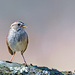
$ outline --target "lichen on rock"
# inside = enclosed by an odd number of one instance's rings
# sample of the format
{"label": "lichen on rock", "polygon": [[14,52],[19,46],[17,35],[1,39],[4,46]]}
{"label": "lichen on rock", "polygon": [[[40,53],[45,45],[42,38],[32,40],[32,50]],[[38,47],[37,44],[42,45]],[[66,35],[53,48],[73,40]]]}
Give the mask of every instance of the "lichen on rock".
{"label": "lichen on rock", "polygon": [[64,75],[62,73],[55,69],[50,69],[46,67],[41,67],[35,66],[31,64],[26,66],[22,64],[17,63],[8,61],[0,61],[0,75]]}

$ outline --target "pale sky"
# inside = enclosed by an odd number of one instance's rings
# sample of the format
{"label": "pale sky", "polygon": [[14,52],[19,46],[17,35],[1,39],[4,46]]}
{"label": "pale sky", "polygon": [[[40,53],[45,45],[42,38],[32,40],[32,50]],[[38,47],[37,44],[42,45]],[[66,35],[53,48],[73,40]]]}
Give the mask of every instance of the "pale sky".
{"label": "pale sky", "polygon": [[[24,54],[26,60],[28,64],[31,64],[41,66],[46,66],[50,68],[50,69],[53,68],[57,69],[61,71],[62,70],[71,70],[71,71],[75,70],[75,1],[73,0],[11,0],[1,0],[0,3],[0,60],[10,60],[11,56],[8,51],[6,44],[6,37],[10,28],[10,26],[14,21],[18,21],[18,20],[23,22],[28,25],[27,26],[26,32],[28,33],[29,39],[29,44],[27,49],[25,53]],[[23,63],[23,60],[21,55],[20,52],[17,52],[12,62]]]}

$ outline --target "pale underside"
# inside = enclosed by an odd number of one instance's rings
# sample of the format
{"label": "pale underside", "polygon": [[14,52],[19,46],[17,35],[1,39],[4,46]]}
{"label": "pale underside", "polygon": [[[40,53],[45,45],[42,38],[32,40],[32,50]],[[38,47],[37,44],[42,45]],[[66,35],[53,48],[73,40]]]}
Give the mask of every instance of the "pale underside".
{"label": "pale underside", "polygon": [[26,32],[24,31],[26,30],[19,30],[19,31],[12,29],[10,29],[8,39],[7,37],[8,43],[8,44],[10,48],[13,52],[19,51],[23,51],[26,50],[28,42],[26,41],[28,41],[28,37]]}

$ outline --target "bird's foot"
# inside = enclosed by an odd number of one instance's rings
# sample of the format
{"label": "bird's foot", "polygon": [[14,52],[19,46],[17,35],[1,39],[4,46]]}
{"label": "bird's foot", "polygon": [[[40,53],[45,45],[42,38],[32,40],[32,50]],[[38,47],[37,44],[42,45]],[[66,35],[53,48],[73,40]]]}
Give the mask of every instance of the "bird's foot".
{"label": "bird's foot", "polygon": [[23,65],[27,66],[27,63],[24,62]]}

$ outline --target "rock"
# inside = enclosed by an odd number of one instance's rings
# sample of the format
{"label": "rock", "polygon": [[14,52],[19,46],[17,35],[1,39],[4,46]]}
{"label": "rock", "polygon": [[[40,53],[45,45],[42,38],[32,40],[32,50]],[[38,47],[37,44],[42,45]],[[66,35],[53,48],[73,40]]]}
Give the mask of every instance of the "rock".
{"label": "rock", "polygon": [[62,73],[55,69],[50,69],[46,67],[41,67],[35,66],[31,64],[26,66],[22,64],[17,63],[8,61],[0,61],[0,75],[64,75]]}
{"label": "rock", "polygon": [[71,72],[73,71],[63,71],[61,72],[65,75],[73,75],[75,74]]}

